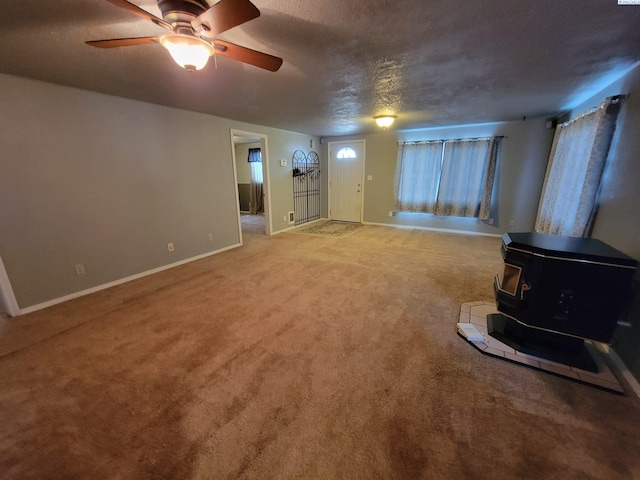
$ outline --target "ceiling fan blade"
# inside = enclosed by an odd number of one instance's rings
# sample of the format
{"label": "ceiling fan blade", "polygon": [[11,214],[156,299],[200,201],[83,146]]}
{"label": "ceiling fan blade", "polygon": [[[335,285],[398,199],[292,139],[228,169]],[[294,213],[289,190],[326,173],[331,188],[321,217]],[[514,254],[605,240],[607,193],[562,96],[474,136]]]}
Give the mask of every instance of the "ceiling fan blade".
{"label": "ceiling fan blade", "polygon": [[280,68],[283,62],[282,58],[277,57],[221,40],[214,40],[213,44],[216,50],[216,53],[263,69],[274,72]]}
{"label": "ceiling fan blade", "polygon": [[144,44],[157,43],[159,42],[159,37],[138,37],[136,38],[130,38],[112,39],[102,40],[86,41],[85,43],[88,45],[99,48],[111,48]]}
{"label": "ceiling fan blade", "polygon": [[195,32],[205,37],[212,38],[225,31],[260,16],[260,11],[248,0],[220,0],[220,1],[193,20],[191,24]]}
{"label": "ceiling fan blade", "polygon": [[155,16],[135,5],[125,0],[105,0],[114,5],[127,10],[134,14],[139,16],[145,19],[149,20],[157,25],[167,29],[173,32],[173,29],[171,25],[162,19]]}

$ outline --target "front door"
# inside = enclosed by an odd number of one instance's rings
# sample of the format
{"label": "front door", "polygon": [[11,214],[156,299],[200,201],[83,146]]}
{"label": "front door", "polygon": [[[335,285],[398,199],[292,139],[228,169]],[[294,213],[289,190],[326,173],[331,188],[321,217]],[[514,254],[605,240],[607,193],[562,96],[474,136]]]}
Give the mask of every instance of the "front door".
{"label": "front door", "polygon": [[364,163],[365,140],[356,140],[358,141],[329,142],[330,174],[330,193],[329,218],[335,220],[358,222],[362,221]]}

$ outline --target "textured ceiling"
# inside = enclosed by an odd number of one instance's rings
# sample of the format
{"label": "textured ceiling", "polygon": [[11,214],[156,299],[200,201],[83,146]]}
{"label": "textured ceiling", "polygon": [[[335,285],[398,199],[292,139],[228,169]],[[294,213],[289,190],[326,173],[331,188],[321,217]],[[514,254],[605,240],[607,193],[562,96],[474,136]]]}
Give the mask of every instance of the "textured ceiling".
{"label": "textured ceiling", "polygon": [[[640,6],[618,6],[616,0],[357,0],[253,0],[262,16],[221,34],[219,38],[284,58],[284,64],[276,74],[220,56],[200,72],[191,73],[179,68],[160,45],[152,44],[105,50],[86,46],[84,40],[159,35],[166,31],[103,0],[22,0],[3,3],[0,40],[0,72],[131,98],[314,135],[329,136],[376,131],[372,116],[387,113],[399,115],[394,128],[402,129],[555,116],[586,99],[595,85],[602,87],[640,60]],[[132,0],[136,4],[160,17],[155,0]]]}

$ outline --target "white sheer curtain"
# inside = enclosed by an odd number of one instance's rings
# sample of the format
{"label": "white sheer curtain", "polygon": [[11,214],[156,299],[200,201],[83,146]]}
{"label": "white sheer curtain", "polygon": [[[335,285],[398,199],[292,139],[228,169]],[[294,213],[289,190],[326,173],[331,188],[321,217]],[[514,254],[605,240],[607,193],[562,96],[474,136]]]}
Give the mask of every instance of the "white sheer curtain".
{"label": "white sheer curtain", "polygon": [[553,142],[537,216],[535,230],[542,233],[583,237],[589,236],[597,208],[597,198],[601,183],[606,161],[618,114],[621,97],[610,97],[600,107],[584,113],[576,118],[557,127]]}
{"label": "white sheer curtain", "polygon": [[251,165],[251,179],[252,183],[259,184],[263,184],[263,175],[262,162],[252,162]]}
{"label": "white sheer curtain", "polygon": [[249,148],[248,161],[251,167],[250,203],[250,213],[253,214],[264,213],[263,194],[263,173],[261,152],[260,148]]}
{"label": "white sheer curtain", "polygon": [[448,141],[445,143],[442,172],[437,197],[435,215],[450,216],[489,219],[490,207],[499,148],[502,137],[494,137],[490,139],[468,139]]}
{"label": "white sheer curtain", "polygon": [[420,142],[400,144],[398,150],[395,184],[395,204],[394,209],[398,211],[411,212],[434,213],[438,184],[441,172],[443,141],[434,141],[432,142]]}
{"label": "white sheer curtain", "polygon": [[471,217],[485,219],[489,218],[496,168],[502,137],[493,138],[445,140],[399,144],[395,183],[395,203],[394,207],[396,211],[429,213],[444,216]]}

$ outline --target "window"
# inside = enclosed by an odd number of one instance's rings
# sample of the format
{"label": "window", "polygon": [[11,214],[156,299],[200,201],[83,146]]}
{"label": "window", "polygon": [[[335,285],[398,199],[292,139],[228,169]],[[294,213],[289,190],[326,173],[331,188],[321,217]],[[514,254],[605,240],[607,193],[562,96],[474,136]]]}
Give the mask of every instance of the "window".
{"label": "window", "polygon": [[263,183],[263,175],[261,149],[259,148],[250,148],[248,155],[248,161],[251,167],[251,179],[252,183],[261,184]]}
{"label": "window", "polygon": [[339,159],[353,159],[357,158],[357,156],[356,152],[353,148],[349,147],[342,147],[337,153],[336,157]]}
{"label": "window", "polygon": [[576,118],[557,127],[553,142],[537,216],[535,230],[542,233],[583,237],[589,238],[597,210],[598,195],[622,97],[609,97],[601,106],[584,113]]}
{"label": "window", "polygon": [[435,215],[479,218],[488,219],[497,160],[502,137],[487,138],[426,141],[403,143],[399,144],[396,170],[395,191],[395,207],[396,211],[429,213]]}
{"label": "window", "polygon": [[434,213],[442,162],[442,154],[444,141],[436,141],[432,142],[422,142],[399,144],[396,171],[396,203],[395,207],[396,211]]}

